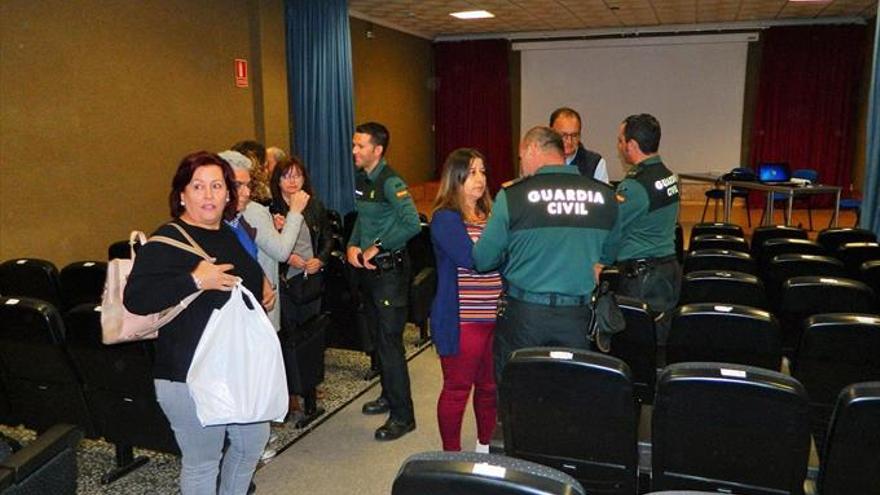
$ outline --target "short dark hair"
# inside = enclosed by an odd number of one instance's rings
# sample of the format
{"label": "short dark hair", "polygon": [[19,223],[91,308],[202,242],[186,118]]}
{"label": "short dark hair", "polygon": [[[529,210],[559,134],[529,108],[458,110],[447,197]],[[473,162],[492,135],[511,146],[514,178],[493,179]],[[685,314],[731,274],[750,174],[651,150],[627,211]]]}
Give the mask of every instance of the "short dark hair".
{"label": "short dark hair", "polygon": [[375,122],[368,122],[360,124],[356,127],[355,132],[360,133],[367,134],[371,136],[370,142],[375,146],[383,146],[382,156],[384,156],[388,148],[390,140],[390,134],[387,128],[382,124]]}
{"label": "short dark hair", "polygon": [[659,148],[659,144],[661,136],[661,129],[659,121],[653,116],[649,114],[629,115],[624,121],[624,137],[627,142],[632,139],[637,142],[642,152],[646,154],[656,153]]}
{"label": "short dark hair", "polygon": [[582,123],[581,118],[578,112],[571,108],[567,107],[560,107],[552,112],[550,116],[549,122],[549,126],[552,127],[555,121],[560,117],[566,116],[567,117],[573,117],[577,119],[579,125],[580,127]]}
{"label": "short dark hair", "polygon": [[523,137],[523,141],[526,145],[535,142],[542,151],[554,151],[559,153],[560,155],[564,155],[564,146],[561,135],[551,128],[542,126],[536,126],[529,130]]}
{"label": "short dark hair", "polygon": [[259,161],[258,165],[260,166],[264,164],[266,160],[266,149],[264,145],[254,140],[245,140],[237,143],[231,147],[231,150],[236,151],[245,155],[249,154],[255,157]]}
{"label": "short dark hair", "polygon": [[221,167],[229,199],[224,208],[223,219],[232,220],[237,215],[238,194],[235,185],[235,176],[232,167],[218,155],[205,151],[198,151],[185,156],[181,161],[172,180],[171,189],[169,196],[170,215],[174,218],[178,218],[185,212],[185,207],[181,203],[181,195],[186,187],[190,182],[196,170],[201,167],[215,165]]}

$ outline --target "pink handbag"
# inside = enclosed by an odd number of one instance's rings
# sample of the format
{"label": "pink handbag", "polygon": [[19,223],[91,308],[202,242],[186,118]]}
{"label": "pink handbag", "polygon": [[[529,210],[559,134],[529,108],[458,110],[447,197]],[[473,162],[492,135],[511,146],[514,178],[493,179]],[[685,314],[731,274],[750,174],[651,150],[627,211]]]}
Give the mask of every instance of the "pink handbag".
{"label": "pink handbag", "polygon": [[146,315],[137,315],[128,311],[123,304],[123,296],[127,279],[134,263],[135,256],[134,243],[161,242],[195,254],[210,262],[214,261],[183,228],[173,222],[168,224],[177,228],[189,243],[187,244],[165,236],[154,236],[148,239],[142,231],[132,231],[129,240],[131,252],[131,259],[114,259],[109,262],[100,309],[101,313],[102,339],[103,344],[113,344],[157,338],[159,329],[171,321],[203,292],[200,290],[191,294],[175,305],[157,313]]}

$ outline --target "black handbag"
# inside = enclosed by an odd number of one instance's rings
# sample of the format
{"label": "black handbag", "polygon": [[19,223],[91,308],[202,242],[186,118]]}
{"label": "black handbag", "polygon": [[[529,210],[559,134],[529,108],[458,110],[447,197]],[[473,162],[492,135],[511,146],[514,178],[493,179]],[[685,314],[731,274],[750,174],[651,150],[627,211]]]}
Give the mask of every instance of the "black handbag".
{"label": "black handbag", "polygon": [[295,304],[303,304],[311,302],[321,297],[324,291],[324,287],[323,274],[319,272],[308,276],[303,273],[291,278],[286,281],[287,286],[286,291],[291,300]]}
{"label": "black handbag", "polygon": [[588,329],[589,338],[594,342],[600,351],[606,353],[610,352],[612,337],[625,329],[626,322],[622,312],[618,305],[615,293],[611,289],[607,280],[596,286],[591,296],[591,314]]}

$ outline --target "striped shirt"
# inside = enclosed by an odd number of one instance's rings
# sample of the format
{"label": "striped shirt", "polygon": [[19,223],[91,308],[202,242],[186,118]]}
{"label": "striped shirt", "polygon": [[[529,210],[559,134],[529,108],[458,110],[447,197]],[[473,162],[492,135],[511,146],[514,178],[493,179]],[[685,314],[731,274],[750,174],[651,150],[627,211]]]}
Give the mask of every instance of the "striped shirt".
{"label": "striped shirt", "polygon": [[[497,271],[481,273],[465,268],[457,267],[459,310],[459,319],[461,323],[470,322],[495,322],[496,317],[497,303],[502,289],[501,274]],[[465,225],[468,235],[475,244],[482,234],[487,223],[470,224],[466,222]]]}

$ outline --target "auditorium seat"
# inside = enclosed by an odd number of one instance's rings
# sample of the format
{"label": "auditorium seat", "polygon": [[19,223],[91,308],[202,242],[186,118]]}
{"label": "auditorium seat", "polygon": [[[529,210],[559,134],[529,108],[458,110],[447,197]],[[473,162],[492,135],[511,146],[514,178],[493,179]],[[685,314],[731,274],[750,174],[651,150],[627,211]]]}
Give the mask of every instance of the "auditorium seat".
{"label": "auditorium seat", "polygon": [[540,464],[501,455],[466,452],[426,452],[412,455],[405,460],[394,480],[391,493],[397,495],[453,494],[458,495],[588,495],[583,487],[569,475]]}
{"label": "auditorium seat", "polygon": [[679,304],[705,303],[735,304],[766,309],[768,304],[764,286],[760,279],[754,275],[734,271],[706,270],[690,272],[683,277]]}
{"label": "auditorium seat", "polygon": [[724,363],[678,363],[667,367],[659,374],[652,418],[652,490],[696,490],[754,495],[801,494],[807,468],[810,445],[808,400],[804,388],[794,379],[781,373],[754,367]]}
{"label": "auditorium seat", "polygon": [[792,375],[803,384],[809,395],[812,415],[814,436],[821,451],[824,435],[835,401],[843,388],[852,383],[867,381],[880,381],[880,316],[868,314],[819,314],[806,319],[804,333],[792,364]]}
{"label": "auditorium seat", "polygon": [[25,297],[37,299],[48,302],[60,310],[63,306],[61,296],[58,270],[52,262],[45,260],[33,258],[20,258],[6,261],[0,264],[0,294],[9,297]]}
{"label": "auditorium seat", "polygon": [[817,485],[821,495],[880,494],[880,432],[880,381],[850,384],[838,396],[821,461]]}
{"label": "auditorium seat", "polygon": [[705,249],[719,249],[737,251],[748,253],[749,251],[748,244],[744,238],[735,236],[718,234],[706,234],[700,235],[693,238],[689,246],[690,251]]}
{"label": "auditorium seat", "polygon": [[58,310],[52,305],[37,299],[0,297],[0,372],[15,416],[24,422],[25,426],[40,432],[59,422],[80,425],[89,437],[93,437],[95,432],[87,409],[80,378],[73,367],[64,345],[65,328]]}
{"label": "auditorium seat", "polygon": [[111,243],[108,247],[108,260],[119,259],[129,259],[131,258],[129,242],[126,240],[122,240]]}
{"label": "auditorium seat", "polygon": [[769,225],[757,227],[753,230],[751,240],[751,254],[757,260],[759,256],[759,252],[763,247],[764,242],[770,239],[780,238],[803,239],[807,239],[808,235],[807,231],[803,229],[795,227],[780,225]]}
{"label": "auditorium seat", "polygon": [[827,254],[822,246],[815,242],[807,239],[787,238],[773,238],[765,241],[756,258],[759,268],[762,272],[767,270],[770,260],[779,255],[786,254],[798,254],[825,255]]}
{"label": "auditorium seat", "polygon": [[858,278],[860,266],[867,261],[880,260],[880,245],[876,242],[854,242],[844,244],[838,248],[839,249],[832,254],[843,262],[850,276]]}
{"label": "auditorium seat", "polygon": [[419,327],[421,343],[429,340],[428,321],[432,302],[436,291],[437,280],[436,263],[428,224],[422,223],[420,232],[408,241],[407,248],[411,261],[411,272],[412,278],[409,294],[408,321]]}
{"label": "auditorium seat", "polygon": [[880,295],[880,260],[871,260],[863,263],[860,267],[860,275],[859,279],[863,281],[867,284],[874,290],[876,294]]}
{"label": "auditorium seat", "polygon": [[819,232],[816,239],[818,243],[822,245],[828,253],[834,253],[841,246],[847,243],[856,242],[877,242],[877,236],[871,231],[858,228],[829,228]]}
{"label": "auditorium seat", "polygon": [[107,272],[107,263],[100,261],[78,261],[67,265],[60,271],[60,289],[65,311],[70,309],[79,304],[86,303],[100,303]]}
{"label": "auditorium seat", "polygon": [[40,495],[44,494],[61,495],[75,495],[77,491],[77,466],[76,449],[83,435],[81,430],[72,425],[60,424],[54,425],[20,450],[4,459],[0,459],[0,493],[7,495]]}
{"label": "auditorium seat", "polygon": [[759,367],[776,371],[780,371],[782,354],[779,325],[775,317],[768,312],[751,307],[736,305],[721,305],[709,303],[683,305],[675,309],[672,316],[670,332],[666,350],[666,362],[670,364],[679,362],[698,361],[727,362]]}
{"label": "auditorium seat", "polygon": [[728,235],[736,237],[745,237],[741,226],[734,224],[719,222],[707,222],[705,223],[697,223],[691,228],[689,243],[690,244],[696,236],[709,234]]}
{"label": "auditorium seat", "polygon": [[84,381],[86,401],[99,434],[116,446],[116,468],[104,476],[110,482],[147,462],[145,457],[133,458],[132,447],[139,447],[178,455],[179,449],[169,424],[157,401],[152,375],[153,344],[150,340],[110,345],[103,345],[101,337],[100,313],[95,305],[81,304],[69,311],[65,317],[67,332],[66,346],[73,362]]}
{"label": "auditorium seat", "polygon": [[506,455],[540,463],[561,470],[578,480],[588,493],[631,495],[636,491],[638,465],[637,448],[638,405],[633,395],[631,374],[627,365],[615,357],[583,350],[553,347],[525,348],[514,352],[504,369],[500,390],[500,413],[504,437],[504,450]]}
{"label": "auditorium seat", "polygon": [[770,259],[766,268],[764,280],[771,308],[777,308],[779,303],[779,296],[783,283],[790,278],[801,276],[845,277],[846,273],[842,262],[832,257],[820,255],[802,254],[781,254]]}
{"label": "auditorium seat", "polygon": [[636,397],[640,403],[647,404],[653,403],[654,389],[656,379],[657,359],[657,339],[653,315],[646,304],[638,299],[624,296],[617,296],[618,304],[624,316],[626,323],[625,331],[615,334],[612,338],[610,354],[624,361],[630,368]]}
{"label": "auditorium seat", "polygon": [[757,275],[757,267],[753,258],[747,253],[721,249],[704,249],[702,250],[690,251],[685,258],[683,269],[684,274],[695,271],[706,270],[712,270],[733,271]]}
{"label": "auditorium seat", "polygon": [[780,321],[783,339],[783,351],[791,357],[794,349],[800,341],[803,330],[804,320],[810,316],[826,313],[873,313],[875,307],[875,294],[865,283],[845,278],[829,277],[795,277],[787,280],[782,284],[780,304],[776,314]]}

